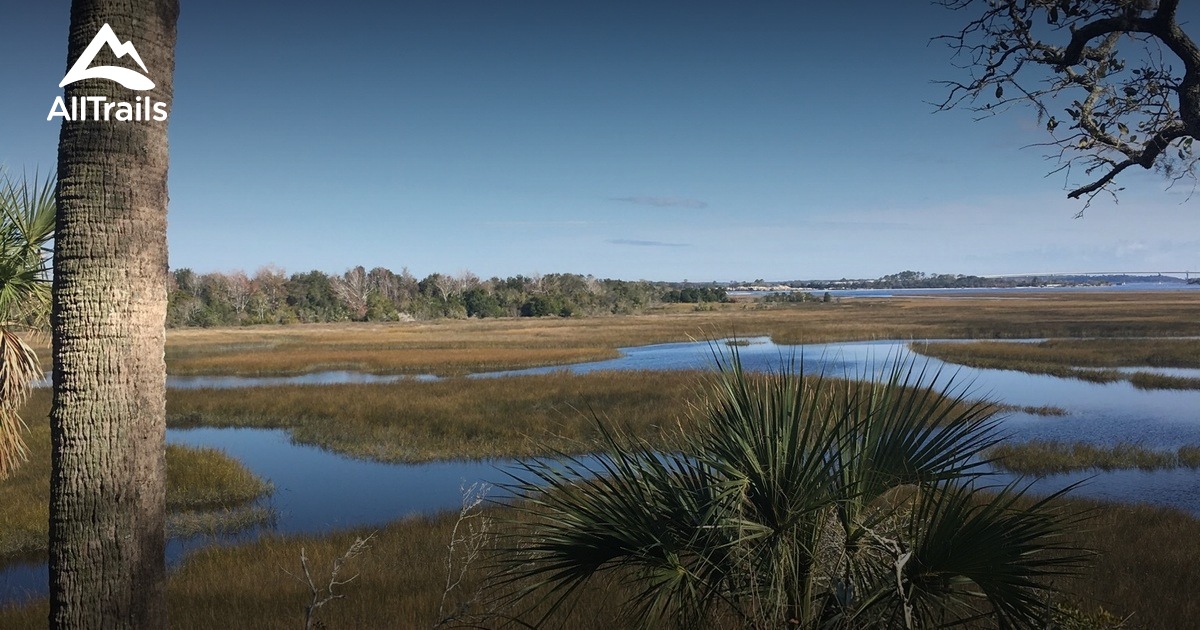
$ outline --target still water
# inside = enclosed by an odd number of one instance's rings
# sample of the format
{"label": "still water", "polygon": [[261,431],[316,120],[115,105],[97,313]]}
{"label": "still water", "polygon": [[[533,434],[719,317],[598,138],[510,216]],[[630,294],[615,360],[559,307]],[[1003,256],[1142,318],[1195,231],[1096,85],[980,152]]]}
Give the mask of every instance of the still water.
{"label": "still water", "polygon": [[[1067,416],[1039,416],[1018,412],[1007,415],[1003,427],[1013,440],[1039,439],[1104,443],[1131,442],[1162,449],[1200,443],[1200,391],[1176,390],[1142,391],[1126,383],[1101,384],[1019,372],[961,367],[910,355],[907,340],[788,346],[776,345],[766,338],[743,339],[737,350],[746,368],[758,370],[774,369],[791,362],[807,372],[822,372],[831,376],[873,377],[884,373],[888,363],[906,354],[925,369],[925,382],[949,380],[982,397],[1017,406],[1055,406],[1069,411]],[[275,494],[264,502],[278,515],[270,530],[281,533],[315,533],[352,527],[380,525],[404,516],[459,508],[466,487],[478,482],[503,482],[516,468],[513,461],[473,462],[460,461],[405,465],[353,460],[315,447],[293,444],[283,430],[202,428],[168,431],[170,443],[220,448],[275,485]],[[1160,471],[1127,471],[1070,473],[1038,479],[1034,488],[1047,493],[1083,479],[1088,480],[1072,494],[1111,501],[1140,502],[1176,507],[1200,516],[1200,474],[1191,469]],[[603,370],[671,370],[712,368],[715,352],[726,356],[731,348],[721,341],[662,344],[624,349],[620,358],[590,363],[473,375],[482,378],[546,373],[560,370],[581,373]],[[408,377],[367,375],[347,372],[325,372],[292,377],[171,377],[170,386],[228,388],[289,384],[324,385],[397,381]],[[0,603],[46,592],[45,564],[12,566],[0,571]],[[266,529],[261,528],[218,540],[205,537],[170,541],[168,555],[175,563],[189,550],[204,545],[252,539]]]}

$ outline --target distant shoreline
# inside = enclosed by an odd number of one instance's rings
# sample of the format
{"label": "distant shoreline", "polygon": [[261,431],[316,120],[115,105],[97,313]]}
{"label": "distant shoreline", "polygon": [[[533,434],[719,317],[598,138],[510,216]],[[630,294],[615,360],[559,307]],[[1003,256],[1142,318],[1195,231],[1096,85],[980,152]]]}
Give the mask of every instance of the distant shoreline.
{"label": "distant shoreline", "polygon": [[1019,293],[1114,292],[1155,292],[1200,291],[1200,285],[1180,282],[1142,282],[1119,284],[1089,285],[1053,285],[1018,287],[1006,286],[984,287],[933,287],[911,288],[857,288],[841,289],[799,288],[760,290],[730,288],[726,291],[731,298],[746,297],[759,297],[782,293],[811,293],[817,298],[827,292],[833,297],[857,298],[870,297],[918,297],[925,295],[945,297],[947,293],[957,293],[964,297],[978,297],[978,294]]}

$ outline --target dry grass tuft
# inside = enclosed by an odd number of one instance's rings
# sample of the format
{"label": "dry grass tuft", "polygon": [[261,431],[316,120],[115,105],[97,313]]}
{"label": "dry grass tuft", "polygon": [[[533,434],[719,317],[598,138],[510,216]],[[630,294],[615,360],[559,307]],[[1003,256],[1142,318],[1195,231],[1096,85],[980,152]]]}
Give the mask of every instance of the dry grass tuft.
{"label": "dry grass tuft", "polygon": [[218,449],[167,445],[168,510],[185,511],[227,510],[250,502],[271,492],[272,485],[255,476],[245,467]]}

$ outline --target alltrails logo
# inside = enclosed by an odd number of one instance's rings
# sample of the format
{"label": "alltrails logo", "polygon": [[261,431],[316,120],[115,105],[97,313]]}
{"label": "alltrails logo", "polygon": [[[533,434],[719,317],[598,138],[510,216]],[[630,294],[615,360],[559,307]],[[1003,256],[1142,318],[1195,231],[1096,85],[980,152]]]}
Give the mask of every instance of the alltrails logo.
{"label": "alltrails logo", "polygon": [[[156,85],[146,75],[127,68],[112,66],[90,67],[98,53],[107,45],[118,59],[128,55],[145,72],[149,72],[131,41],[122,43],[108,23],[105,23],[61,81],[58,87],[63,87],[81,80],[92,78],[111,80],[131,90],[142,91],[153,89]],[[137,98],[134,102],[111,101],[105,96],[91,96],[71,97],[69,107],[63,96],[55,98],[46,121],[61,117],[66,121],[150,121],[164,121],[168,118],[167,103],[156,102],[149,96]]]}

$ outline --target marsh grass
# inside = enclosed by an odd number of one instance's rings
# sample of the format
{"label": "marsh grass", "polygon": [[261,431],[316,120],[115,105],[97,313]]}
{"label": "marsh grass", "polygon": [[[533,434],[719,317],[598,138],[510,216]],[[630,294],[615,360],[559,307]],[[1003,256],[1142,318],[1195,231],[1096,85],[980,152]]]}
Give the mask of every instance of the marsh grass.
{"label": "marsh grass", "polygon": [[271,492],[272,486],[254,475],[250,470],[218,449],[167,445],[168,510],[198,511],[231,508],[248,503]]}
{"label": "marsh grass", "polygon": [[1005,404],[998,404],[998,410],[1004,412],[1020,412],[1032,415],[1051,416],[1065,416],[1071,413],[1067,410],[1060,407],[1048,405],[1036,406],[1024,406]]}
{"label": "marsh grass", "polygon": [[[980,351],[970,353],[988,358],[1026,360],[1055,365],[1099,368],[1112,367],[1159,367],[1200,368],[1200,339],[1052,339],[1036,343],[979,342],[967,345],[959,344],[944,344],[954,346],[946,351],[958,352],[968,348]],[[943,344],[930,344],[934,350],[939,350]]]}
{"label": "marsh grass", "polygon": [[[30,419],[27,437],[30,460],[10,477],[0,483],[0,564],[9,561],[34,557],[46,549],[48,536],[50,480],[50,432],[48,420],[50,392],[36,389],[22,411],[23,416]],[[239,462],[215,450],[169,446],[167,452],[168,481],[167,496],[169,509],[178,512],[217,509],[219,514],[233,514],[232,509],[250,502],[271,490],[270,485],[256,477]]]}
{"label": "marsh grass", "polygon": [[187,538],[198,536],[218,536],[235,534],[254,527],[271,525],[278,515],[272,509],[255,505],[238,506],[203,510],[189,510],[170,513],[167,520],[167,534],[172,537]]}
{"label": "marsh grass", "polygon": [[1125,443],[1108,446],[1079,442],[1069,443],[1036,440],[1028,442],[1001,444],[991,449],[988,454],[1000,469],[1023,474],[1044,475],[1091,469],[1107,470],[1121,470],[1130,469],[1153,470],[1178,468],[1183,467],[1200,468],[1200,447],[1184,446],[1175,451],[1149,449],[1140,445]]}
{"label": "marsh grass", "polygon": [[1200,447],[1196,446],[1183,446],[1178,449],[1176,453],[1181,465],[1192,468],[1200,468]]}
{"label": "marsh grass", "polygon": [[391,462],[413,462],[455,458],[483,459],[548,454],[556,451],[587,452],[599,436],[592,413],[600,414],[626,429],[662,445],[684,419],[681,413],[700,376],[692,372],[605,372],[582,375],[561,372],[543,375],[482,379],[453,379],[435,382],[404,381],[385,384],[315,386],[285,386],[232,390],[172,390],[168,396],[168,423],[175,427],[201,426],[286,428],[297,443],[311,444],[354,457]]}
{"label": "marsh grass", "polygon": [[780,344],[814,343],[877,339],[1013,339],[1059,337],[1119,337],[1200,336],[1200,321],[1194,315],[1200,307],[1200,292],[1118,294],[1085,292],[1068,294],[1036,293],[1009,296],[854,299],[835,304],[764,305],[739,303],[715,305],[713,310],[700,312],[677,304],[648,314],[587,318],[530,318],[391,323],[352,323],[170,330],[167,345],[168,370],[174,374],[296,374],[320,370],[341,369],[381,373],[433,373],[444,375],[588,361],[614,357],[618,347],[725,337],[767,335]]}
{"label": "marsh grass", "polygon": [[1065,581],[1064,586],[1085,611],[1094,612],[1101,607],[1120,617],[1129,617],[1129,627],[1153,630],[1172,628],[1191,628],[1200,617],[1200,598],[1188,596],[1200,587],[1200,543],[1200,521],[1180,511],[1133,505],[1103,504],[1074,500],[1071,505],[1092,511],[1092,518],[1087,527],[1073,534],[1088,547],[1097,551],[1096,563],[1090,573]]}
{"label": "marsh grass", "polygon": [[1138,389],[1200,389],[1200,378],[1180,377],[1144,372],[1136,372],[1128,377],[1129,382]]}
{"label": "marsh grass", "polygon": [[[1200,589],[1200,521],[1178,511],[1067,500],[1069,509],[1091,511],[1089,526],[1071,533],[1073,542],[1098,551],[1093,568],[1078,578],[1063,580],[1070,607],[1081,609],[1090,619],[1097,619],[1101,608],[1110,612],[1107,619],[1130,617],[1126,627],[1150,630],[1191,627],[1200,614],[1200,598],[1185,596]],[[327,566],[356,540],[376,530],[357,530],[317,537],[267,537],[251,544],[228,548],[208,548],[192,553],[172,575],[168,587],[172,628],[289,629],[302,625],[304,605],[310,600],[309,589],[283,572],[295,568],[302,546],[315,566]],[[458,515],[450,513],[400,521],[378,530],[370,552],[356,559],[348,570],[361,576],[345,589],[346,598],[322,612],[321,620],[330,628],[432,628],[439,620],[437,612],[445,587],[447,546]],[[628,586],[616,580],[588,585],[546,627],[586,630],[615,630],[631,626],[614,613],[615,604],[631,597]],[[43,599],[24,606],[0,608],[0,628],[45,628],[47,602]],[[468,603],[486,578],[485,563],[473,565],[447,607],[461,607],[464,619],[486,612],[485,607]],[[509,518],[492,508],[486,514],[493,519]],[[1079,625],[1089,629],[1111,627],[1102,625]]]}
{"label": "marsh grass", "polygon": [[[370,550],[346,565],[346,575],[358,574],[358,578],[340,590],[346,597],[320,611],[317,619],[329,628],[383,629],[432,628],[441,621],[444,627],[460,627],[457,623],[482,611],[473,601],[486,577],[483,562],[472,564],[459,586],[444,603],[448,546],[458,514],[448,513],[436,516],[407,519],[376,530],[357,530],[322,536],[291,537],[267,536],[251,544],[232,547],[208,547],[190,554],[171,575],[168,585],[170,627],[187,630],[232,629],[292,629],[304,626],[304,610],[313,597],[309,587],[287,574],[296,572],[302,548],[312,567],[326,569],[357,540],[375,533]],[[623,596],[619,585],[596,590],[579,599],[576,608],[555,626],[583,630],[613,630],[624,627],[611,610],[612,598]],[[48,606],[44,598],[23,606],[0,608],[0,628],[45,628]],[[456,618],[438,617],[439,605],[455,612]]]}
{"label": "marsh grass", "polygon": [[1200,389],[1200,379],[1170,376],[1144,372],[1126,372],[1110,368],[1128,367],[1200,368],[1200,339],[1053,339],[1036,343],[1022,343],[987,341],[964,343],[951,342],[910,344],[911,350],[948,362],[980,368],[1011,370],[1105,383],[1126,380],[1140,389]]}
{"label": "marsh grass", "polygon": [[462,378],[431,382],[401,381],[393,383],[314,386],[294,385],[239,389],[173,390],[168,393],[168,423],[176,429],[201,426],[276,428],[289,430],[293,440],[358,458],[389,462],[419,462],[443,459],[485,459],[594,452],[602,437],[596,418],[625,434],[636,435],[659,448],[671,448],[695,424],[687,410],[705,395],[700,386],[707,374],[699,371],[605,371],[577,374],[561,371],[548,374],[479,379]]}
{"label": "marsh grass", "polygon": [[619,356],[615,349],[601,348],[495,348],[481,347],[459,348],[448,347],[432,348],[327,347],[313,346],[303,347],[284,345],[270,350],[244,354],[226,354],[169,360],[172,373],[187,374],[292,375],[315,371],[346,370],[371,373],[432,374],[448,376],[525,367],[548,366],[610,359]]}

